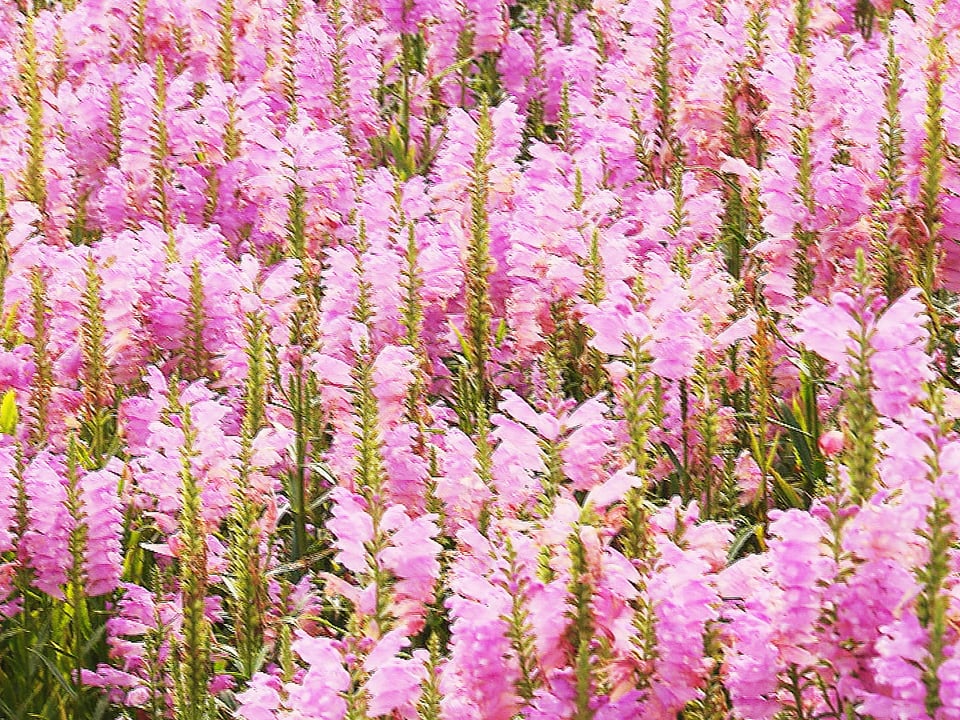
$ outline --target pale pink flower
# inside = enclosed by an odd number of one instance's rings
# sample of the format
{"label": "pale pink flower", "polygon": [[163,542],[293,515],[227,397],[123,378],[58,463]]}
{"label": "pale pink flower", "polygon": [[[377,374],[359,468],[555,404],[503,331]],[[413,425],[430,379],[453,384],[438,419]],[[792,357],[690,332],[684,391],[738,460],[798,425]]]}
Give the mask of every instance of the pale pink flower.
{"label": "pale pink flower", "polygon": [[364,573],[368,571],[368,555],[365,545],[374,538],[373,522],[366,510],[364,499],[340,487],[331,490],[331,499],[334,504],[331,520],[326,525],[333,532],[336,539],[334,543],[338,550],[336,560],[353,573]]}

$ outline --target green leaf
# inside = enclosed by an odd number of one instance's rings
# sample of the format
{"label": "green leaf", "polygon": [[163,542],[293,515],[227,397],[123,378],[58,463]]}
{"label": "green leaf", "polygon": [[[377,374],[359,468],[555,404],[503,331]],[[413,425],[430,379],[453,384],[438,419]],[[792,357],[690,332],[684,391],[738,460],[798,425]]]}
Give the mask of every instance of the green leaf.
{"label": "green leaf", "polygon": [[508,331],[508,327],[506,321],[501,318],[498,325],[496,332],[495,338],[495,342],[497,346],[501,346],[506,336]]}
{"label": "green leaf", "polygon": [[460,330],[451,322],[450,327],[454,332],[457,338],[463,355],[466,359],[468,364],[473,364],[474,360],[471,350],[470,343]]}
{"label": "green leaf", "polygon": [[19,414],[16,402],[16,395],[15,390],[11,388],[6,391],[0,404],[0,433],[10,435],[14,435],[19,419]]}
{"label": "green leaf", "polygon": [[789,432],[791,442],[807,491],[811,493],[818,482],[825,480],[826,468],[820,456],[816,444],[816,438],[807,428],[806,419],[798,407],[791,408],[787,403],[782,403],[780,407],[780,419],[782,424]]}
{"label": "green leaf", "polygon": [[35,648],[29,648],[28,651],[40,660],[50,675],[70,698],[76,699],[76,692],[70,680],[52,660]]}
{"label": "green leaf", "polygon": [[760,523],[744,526],[736,535],[734,541],[731,545],[727,555],[727,560],[728,564],[736,560],[748,542],[756,537],[756,533],[758,529],[762,532],[763,527]]}
{"label": "green leaf", "polygon": [[804,508],[804,503],[801,497],[793,486],[776,471],[772,471],[772,476],[774,480],[775,489],[778,491],[783,501],[791,508],[800,509]]}
{"label": "green leaf", "polygon": [[[685,485],[689,484],[690,479],[687,471],[679,459],[675,452],[665,441],[659,444],[665,452],[672,463],[677,473],[679,480]],[[675,486],[670,488],[670,494],[677,494],[680,488]]]}

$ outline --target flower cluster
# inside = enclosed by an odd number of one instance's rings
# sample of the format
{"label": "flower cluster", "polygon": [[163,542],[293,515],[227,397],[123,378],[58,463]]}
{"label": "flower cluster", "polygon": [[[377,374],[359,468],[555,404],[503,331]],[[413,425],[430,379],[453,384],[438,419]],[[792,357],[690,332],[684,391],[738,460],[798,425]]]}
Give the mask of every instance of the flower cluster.
{"label": "flower cluster", "polygon": [[551,720],[960,719],[960,2],[956,0],[463,0],[216,0],[8,0],[0,3],[0,716],[40,718]]}

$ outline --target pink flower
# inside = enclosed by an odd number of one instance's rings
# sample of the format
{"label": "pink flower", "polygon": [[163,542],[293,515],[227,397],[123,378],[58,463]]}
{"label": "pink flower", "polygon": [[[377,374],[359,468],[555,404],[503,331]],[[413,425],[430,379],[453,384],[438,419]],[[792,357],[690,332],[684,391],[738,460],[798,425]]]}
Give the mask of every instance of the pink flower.
{"label": "pink flower", "polygon": [[794,323],[800,331],[799,340],[810,349],[836,365],[841,373],[846,373],[851,359],[849,354],[853,347],[853,339],[859,331],[855,320],[848,311],[853,300],[845,296],[834,296],[834,304],[828,306],[814,300],[808,300],[800,313],[794,318]]}
{"label": "pink flower", "polygon": [[756,498],[763,480],[762,473],[750,451],[744,449],[737,458],[734,467],[734,472],[740,491],[741,502],[748,503],[753,502]]}
{"label": "pink flower", "polygon": [[639,487],[642,483],[641,479],[632,474],[634,464],[630,463],[629,465],[619,470],[603,483],[592,489],[587,496],[587,502],[591,503],[599,509],[603,509],[610,505],[623,499],[624,495],[632,488]]}
{"label": "pink flower", "polygon": [[832,457],[838,454],[843,450],[844,442],[844,437],[842,432],[838,430],[831,430],[821,435],[818,441],[818,446],[821,452],[828,457]]}
{"label": "pink flower", "polygon": [[103,470],[86,474],[81,482],[86,531],[86,542],[84,570],[86,574],[86,592],[90,597],[109,593],[118,586],[123,566],[121,542],[124,530],[118,489],[122,464],[114,458]]}
{"label": "pink flower", "polygon": [[337,560],[353,573],[360,574],[368,571],[368,555],[365,545],[373,539],[374,533],[373,522],[365,508],[365,503],[361,497],[351,493],[346,488],[333,488],[330,494],[334,506],[332,518],[326,525],[336,538],[334,544],[338,549]]}
{"label": "pink flower", "polygon": [[284,688],[288,694],[284,704],[292,712],[293,716],[311,720],[343,720],[346,714],[347,706],[342,694],[350,687],[350,675],[343,666],[343,660],[334,640],[327,638],[314,638],[300,631],[298,638],[292,644],[292,649],[307,665],[307,671],[298,682],[287,683]]}
{"label": "pink flower", "polygon": [[877,692],[868,693],[861,710],[881,720],[898,720],[905,717],[918,720],[928,719],[925,706],[926,687],[923,681],[921,668],[927,653],[927,634],[913,613],[908,613],[902,618],[880,629],[882,634],[876,643],[877,655],[872,664],[878,686]]}
{"label": "pink flower", "polygon": [[684,552],[668,541],[659,540],[658,545],[660,556],[659,568],[646,581],[650,599],[654,604],[656,617],[657,657],[654,665],[656,676],[653,686],[653,694],[645,711],[652,717],[670,718],[697,695],[710,662],[703,655],[702,647],[690,642],[691,638],[703,637],[707,624],[718,617],[718,599],[705,562],[692,554]]}
{"label": "pink flower", "polygon": [[30,525],[22,540],[20,551],[23,561],[28,562],[34,571],[33,583],[37,588],[58,599],[64,599],[63,586],[67,579],[67,572],[73,562],[67,545],[74,523],[65,506],[67,496],[62,465],[48,453],[42,453],[31,462],[24,475],[30,502],[29,514]]}
{"label": "pink flower", "polygon": [[880,414],[897,418],[907,413],[910,405],[920,400],[924,394],[923,385],[935,378],[931,360],[926,351],[925,344],[929,334],[925,326],[926,308],[920,300],[918,289],[913,289],[902,296],[879,317],[871,343],[874,353],[870,360],[870,366],[876,391],[871,396]]}
{"label": "pink flower", "polygon": [[391,536],[391,546],[382,551],[381,558],[386,566],[399,577],[410,580],[433,581],[440,568],[436,558],[441,548],[432,538],[437,534],[438,530],[434,522],[438,516],[431,514],[420,516],[413,520],[409,519],[400,506],[393,506],[384,516],[383,522],[386,527],[392,513],[402,516],[400,527]]}
{"label": "pink flower", "polygon": [[396,528],[390,538],[391,545],[383,550],[378,557],[379,562],[398,579],[394,587],[394,613],[401,624],[417,624],[425,613],[426,607],[433,599],[433,590],[440,573],[439,555],[442,548],[433,538],[439,533],[435,521],[438,517],[432,514],[422,515],[412,520],[407,515],[402,506],[394,505],[384,513],[383,526],[386,531]]}
{"label": "pink flower", "polygon": [[955,655],[943,662],[938,671],[938,678],[940,682],[940,699],[942,703],[942,709],[943,717],[952,720],[960,717],[960,657]]}
{"label": "pink flower", "polygon": [[374,393],[379,401],[379,417],[382,428],[387,428],[400,420],[405,411],[404,403],[407,391],[414,378],[412,370],[415,364],[415,358],[410,348],[388,345],[381,350],[374,363],[373,378],[375,385]]}
{"label": "pink flower", "polygon": [[422,649],[414,652],[413,658],[390,658],[374,670],[365,685],[369,697],[367,709],[371,716],[390,715],[396,711],[404,718],[418,718],[416,706],[420,696],[422,683],[426,678],[425,661],[428,653]]}

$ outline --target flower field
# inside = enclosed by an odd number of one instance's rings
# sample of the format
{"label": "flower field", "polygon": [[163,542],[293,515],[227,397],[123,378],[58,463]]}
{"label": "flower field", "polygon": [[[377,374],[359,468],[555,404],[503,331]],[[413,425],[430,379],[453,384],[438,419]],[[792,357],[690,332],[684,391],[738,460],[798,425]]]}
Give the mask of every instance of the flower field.
{"label": "flower field", "polygon": [[634,720],[960,720],[960,0],[0,0],[0,720]]}

